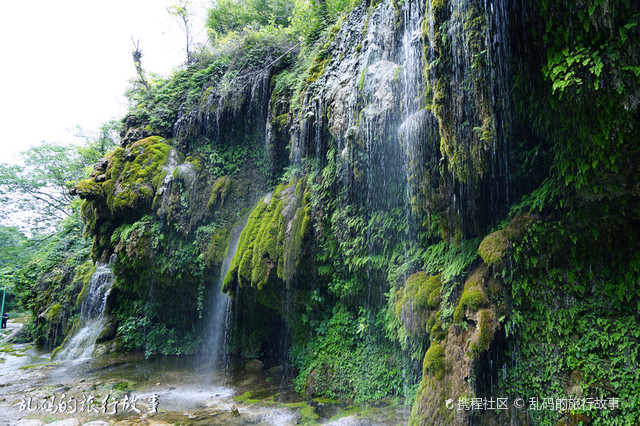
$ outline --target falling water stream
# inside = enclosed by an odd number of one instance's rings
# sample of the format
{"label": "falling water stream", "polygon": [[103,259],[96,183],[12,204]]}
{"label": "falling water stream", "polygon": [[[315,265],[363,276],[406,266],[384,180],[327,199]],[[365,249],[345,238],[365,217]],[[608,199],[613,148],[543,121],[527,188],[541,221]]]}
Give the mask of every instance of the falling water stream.
{"label": "falling water stream", "polygon": [[231,232],[230,241],[222,263],[219,276],[214,286],[211,298],[210,309],[211,314],[209,323],[207,341],[212,350],[209,362],[214,368],[225,373],[228,369],[228,358],[226,355],[226,346],[230,325],[231,298],[225,293],[222,290],[224,280],[238,247],[240,236],[246,224],[248,218],[248,214]]}
{"label": "falling water stream", "polygon": [[81,324],[79,329],[70,339],[56,357],[57,360],[78,360],[92,357],[96,341],[105,324],[105,318],[104,314],[107,298],[111,290],[114,278],[111,269],[109,265],[99,265],[90,280],[88,292],[82,303],[81,318]]}

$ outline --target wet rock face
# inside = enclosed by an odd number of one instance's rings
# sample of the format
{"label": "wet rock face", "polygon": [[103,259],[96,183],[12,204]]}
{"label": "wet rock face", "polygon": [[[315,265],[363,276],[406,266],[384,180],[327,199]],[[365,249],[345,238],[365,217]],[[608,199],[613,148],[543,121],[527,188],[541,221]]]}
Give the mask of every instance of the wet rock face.
{"label": "wet rock face", "polygon": [[508,86],[509,44],[505,41],[509,9],[500,2],[490,8],[475,0],[460,1],[413,1],[400,5],[394,2],[383,2],[369,9],[357,7],[337,32],[323,56],[326,63],[320,74],[305,90],[301,123],[290,127],[301,130],[294,137],[291,158],[295,161],[309,156],[323,163],[332,146],[341,154],[339,169],[352,172],[342,175],[345,186],[354,182],[373,187],[386,175],[408,188],[414,198],[413,209],[440,220],[444,238],[449,241],[481,235],[496,215],[505,211],[514,189],[508,184],[511,165],[504,161],[511,143],[505,130],[511,126]]}

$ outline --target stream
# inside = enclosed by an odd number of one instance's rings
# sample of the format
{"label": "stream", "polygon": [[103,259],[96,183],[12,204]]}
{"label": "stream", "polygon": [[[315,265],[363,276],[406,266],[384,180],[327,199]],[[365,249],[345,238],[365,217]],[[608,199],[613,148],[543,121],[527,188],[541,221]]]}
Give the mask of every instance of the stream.
{"label": "stream", "polygon": [[290,377],[282,376],[283,367],[259,371],[248,371],[232,361],[220,380],[212,371],[216,370],[200,357],[145,357],[140,353],[111,355],[87,359],[50,362],[50,353],[43,353],[28,345],[15,344],[2,347],[0,354],[0,425],[35,426],[50,424],[57,426],[87,425],[91,426],[144,424],[149,425],[246,425],[285,425],[308,424],[351,425],[389,425],[406,424],[410,408],[404,405],[350,405],[345,402],[326,399],[302,400],[292,389]]}

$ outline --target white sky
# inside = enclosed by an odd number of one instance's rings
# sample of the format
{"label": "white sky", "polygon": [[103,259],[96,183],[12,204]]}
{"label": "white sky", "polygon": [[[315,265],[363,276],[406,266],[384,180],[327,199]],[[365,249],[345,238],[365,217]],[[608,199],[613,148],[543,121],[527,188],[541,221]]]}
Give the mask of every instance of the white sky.
{"label": "white sky", "polygon": [[[121,118],[127,110],[123,94],[135,72],[131,54],[132,46],[131,36],[140,42],[143,66],[148,73],[167,75],[185,60],[185,37],[176,20],[165,10],[177,0],[119,0],[101,1],[79,0],[21,0],[17,1],[2,1],[0,8],[0,162],[15,162],[17,153],[43,141],[68,143],[73,141],[73,127],[80,125],[86,130],[96,130],[103,123],[112,118]],[[203,17],[210,0],[192,0],[193,8],[200,18],[193,18],[193,30],[200,42],[205,40]]]}

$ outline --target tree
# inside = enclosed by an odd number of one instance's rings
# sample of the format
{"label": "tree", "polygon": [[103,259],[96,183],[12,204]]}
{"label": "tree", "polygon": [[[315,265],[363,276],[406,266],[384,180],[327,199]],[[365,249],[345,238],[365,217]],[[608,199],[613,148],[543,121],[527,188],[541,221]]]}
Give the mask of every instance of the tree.
{"label": "tree", "polygon": [[16,294],[14,290],[15,283],[20,279],[20,269],[24,267],[29,261],[33,255],[34,249],[32,242],[26,238],[26,236],[15,227],[8,227],[0,226],[0,289],[6,289],[6,297],[4,313],[19,307],[16,301]]}
{"label": "tree", "polygon": [[44,142],[21,153],[21,164],[0,164],[0,205],[4,214],[2,222],[20,227],[33,233],[49,232],[55,224],[69,215],[73,198],[69,191],[72,186],[90,173],[94,164],[116,145],[118,124],[113,120],[104,124],[97,135],[89,135],[79,128],[81,138],[86,142],[82,145],[66,145]]}
{"label": "tree", "polygon": [[30,257],[31,252],[31,248],[28,247],[28,242],[26,236],[15,227],[6,227],[0,225],[0,270],[11,269],[24,266],[24,262]]}
{"label": "tree", "polygon": [[132,53],[135,69],[136,67],[136,72],[138,76],[138,83],[143,85],[147,90],[147,92],[150,92],[150,88],[146,79],[143,67],[142,68],[141,60],[143,56],[142,52],[139,48],[139,39],[137,43],[133,41],[133,35],[132,37],[132,41],[134,49]]}
{"label": "tree", "polygon": [[119,141],[119,134],[121,123],[119,120],[113,119],[106,122],[99,128],[97,132],[88,131],[77,125],[75,136],[83,141],[83,145],[77,147],[78,159],[81,164],[93,166],[99,160],[104,157],[118,145]]}
{"label": "tree", "polygon": [[191,11],[191,4],[190,0],[179,0],[177,3],[167,8],[168,12],[177,19],[180,26],[184,32],[186,37],[186,47],[187,65],[194,63],[194,57],[191,49],[193,42],[192,30],[190,20],[192,14]]}
{"label": "tree", "polygon": [[13,219],[25,222],[30,225],[33,230],[44,230],[68,215],[71,196],[68,191],[74,182],[80,179],[84,170],[79,171],[75,168],[76,160],[73,150],[66,146],[45,142],[21,153],[21,159],[24,165],[0,164],[0,202],[3,206],[3,212],[15,215]]}

